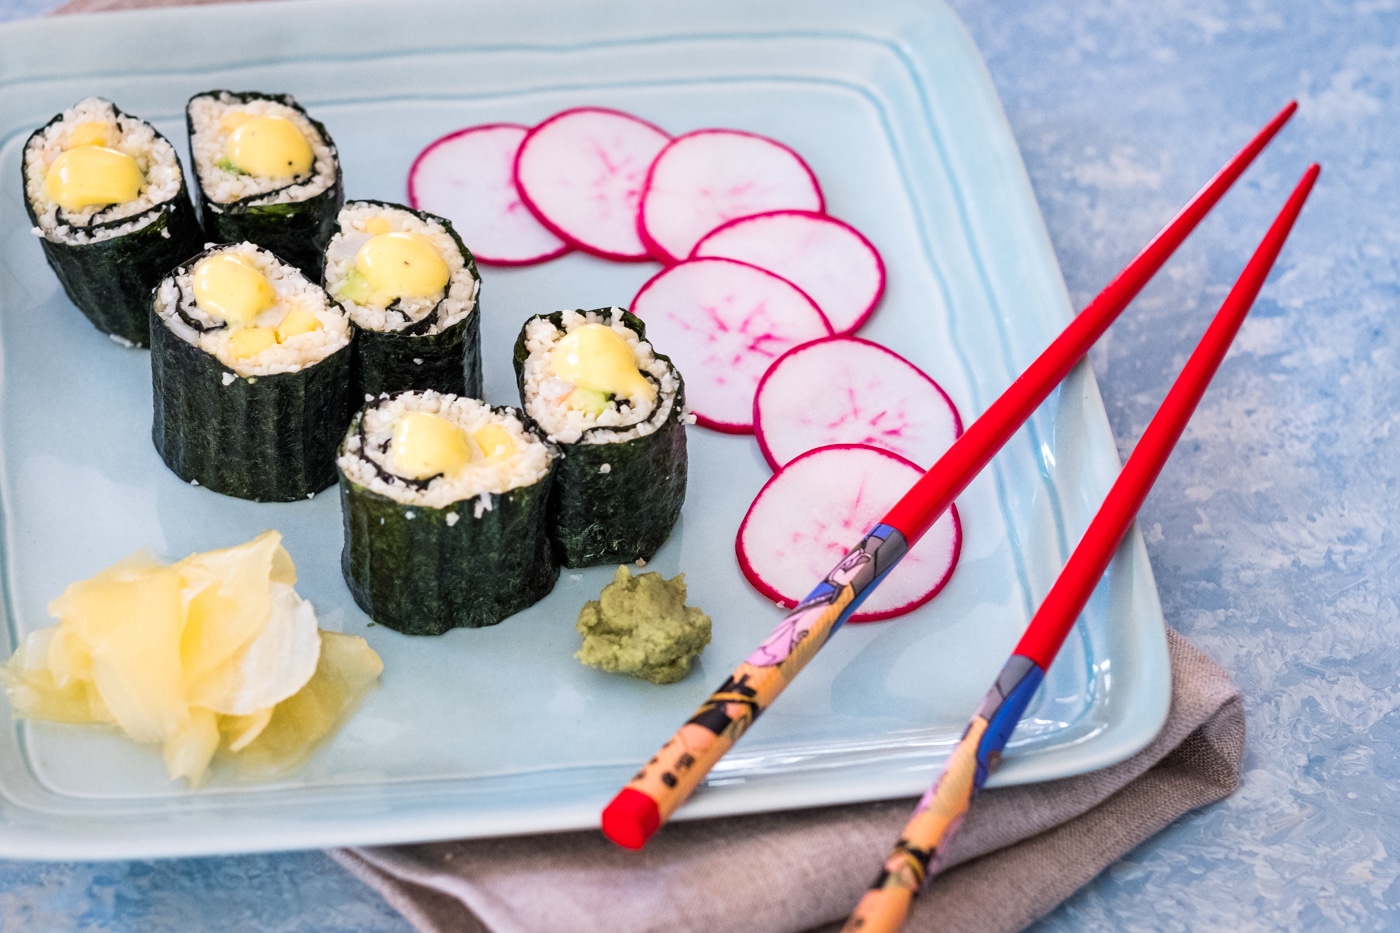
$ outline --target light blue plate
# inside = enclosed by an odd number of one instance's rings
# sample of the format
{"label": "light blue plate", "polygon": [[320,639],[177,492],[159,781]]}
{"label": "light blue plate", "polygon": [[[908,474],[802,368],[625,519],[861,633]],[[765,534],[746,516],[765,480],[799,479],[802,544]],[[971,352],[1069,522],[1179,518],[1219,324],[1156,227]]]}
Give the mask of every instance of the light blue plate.
{"label": "light blue plate", "polygon": [[[570,105],[621,107],[676,133],[711,125],[758,131],[788,143],[811,162],[833,213],[868,234],[891,271],[884,304],[862,335],[894,347],[940,380],[970,422],[1071,317],[1071,308],[1017,151],[980,58],[955,17],[931,0],[862,5],[824,0],[795,7],[735,0],[687,5],[534,0],[499,4],[443,2],[257,4],[25,22],[0,28],[0,460],[6,648],[48,621],[44,606],[66,585],[145,545],[172,556],[244,541],[269,526],[281,530],[325,626],[365,635],[386,662],[382,685],[332,743],[288,782],[246,786],[221,773],[196,793],[167,782],[158,753],[98,728],[29,723],[0,730],[0,856],[46,858],[148,857],[478,836],[594,826],[602,806],[781,616],[745,584],[732,557],[735,528],[768,473],[752,439],[692,429],[692,479],[682,523],[652,565],[668,575],[684,570],[693,601],[715,617],[715,638],[694,675],[665,688],[591,671],[574,661],[576,613],[611,575],[611,567],[565,574],[548,599],[497,627],[417,640],[367,623],[339,577],[340,524],[335,494],[288,506],[245,503],[180,483],[151,448],[148,353],[123,349],[94,331],[64,298],[24,220],[18,159],[27,133],[82,97],[99,94],[154,122],[183,150],[183,102],[210,87],[292,92],[327,126],[341,149],[349,197],[403,200],[407,166],[425,143],[460,126],[496,121],[530,124]],[[1117,452],[1090,372],[1082,366],[958,502],[966,531],[961,564],[946,591],[911,617],[843,630],[713,775],[682,816],[707,816],[915,795],[929,782],[1118,470]],[[1170,697],[1163,620],[1141,538],[1133,534],[1052,671],[993,783],[1008,784],[1064,777],[1119,761],[1143,746],[1162,724]],[[521,321],[533,312],[626,303],[655,268],[572,256],[539,267],[484,271],[487,399],[514,402],[508,350]]]}

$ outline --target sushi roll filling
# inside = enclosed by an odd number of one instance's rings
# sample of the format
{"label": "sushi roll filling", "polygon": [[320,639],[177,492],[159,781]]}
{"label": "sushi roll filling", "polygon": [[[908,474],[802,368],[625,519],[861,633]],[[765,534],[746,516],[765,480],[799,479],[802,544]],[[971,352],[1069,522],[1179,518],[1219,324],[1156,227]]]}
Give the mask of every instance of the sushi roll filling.
{"label": "sushi roll filling", "polygon": [[428,391],[402,393],[366,407],[346,439],[338,464],[348,480],[401,503],[442,509],[475,497],[477,513],[493,509],[493,496],[539,482],[548,474],[555,452],[529,430],[511,409],[495,409],[477,400]]}
{"label": "sushi roll filling", "polygon": [[44,193],[66,213],[76,213],[91,207],[108,208],[131,201],[139,196],[145,177],[135,159],[123,152],[98,144],[76,145],[61,153],[45,175]]}
{"label": "sushi roll filling", "polygon": [[557,396],[564,406],[600,415],[611,401],[621,411],[641,404],[654,406],[658,391],[655,377],[640,372],[633,348],[613,329],[601,323],[586,323],[564,334],[551,352],[549,368],[553,375],[552,383],[568,384],[568,393]]}
{"label": "sushi roll filling", "polygon": [[329,189],[336,181],[336,163],[334,150],[301,109],[270,97],[217,91],[192,97],[187,109],[191,130],[191,148],[198,178],[210,209],[217,211],[239,202],[257,205],[306,201]]}
{"label": "sushi roll filling", "polygon": [[[367,462],[381,480],[390,485],[401,483],[415,490],[424,490],[435,480],[456,472],[472,460],[466,434],[447,423],[457,435],[443,444],[451,451],[435,459],[430,453],[412,451],[415,441],[405,440],[419,433],[409,425],[424,423],[410,420],[415,414],[422,418],[436,418],[425,413],[410,413],[394,426],[393,434],[374,443],[369,437],[364,419],[360,419],[356,429],[360,451],[368,451],[373,445],[383,459],[366,457]],[[384,464],[392,455],[402,473],[391,472]]]}
{"label": "sushi roll filling", "polygon": [[[389,329],[410,333],[425,333],[438,323],[440,308],[450,280],[451,271],[430,238],[422,234],[400,231],[388,231],[372,235],[360,248],[339,292],[341,297],[362,307],[384,308],[386,326],[392,322],[400,325]],[[425,316],[415,322],[409,305],[415,302],[431,307]]]}
{"label": "sushi roll filling", "polygon": [[174,149],[148,124],[119,111],[110,101],[89,97],[63,113],[28,142],[24,156],[25,188],[37,221],[36,232],[54,242],[83,243],[115,237],[142,227],[183,189],[183,178]]}
{"label": "sushi roll filling", "polygon": [[224,157],[215,164],[220,169],[237,174],[269,178],[302,178],[309,173],[314,163],[315,154],[305,135],[291,120],[279,115],[254,115],[244,111],[231,111],[220,120],[220,129],[229,130],[225,143]]}
{"label": "sushi roll filling", "polygon": [[325,358],[349,343],[349,322],[322,290],[272,255],[247,243],[211,250],[163,281],[157,291],[157,312],[174,333],[219,359],[225,366],[245,377],[296,372]]}
{"label": "sushi roll filling", "polygon": [[650,345],[624,324],[620,312],[568,311],[562,313],[562,330],[542,316],[528,322],[524,333],[528,355],[524,364],[525,409],[553,441],[560,443],[613,443],[653,433],[668,419],[679,382],[671,365],[655,356]]}
{"label": "sushi roll filling", "polygon": [[217,323],[205,328],[205,332],[228,327],[231,323],[241,327],[249,325],[260,315],[276,303],[276,293],[267,277],[247,255],[235,252],[223,252],[209,256],[197,263],[194,269],[192,284],[196,307],[216,319]]}
{"label": "sushi roll filling", "polygon": [[329,292],[344,305],[356,325],[368,330],[416,336],[440,333],[458,322],[475,308],[479,284],[456,242],[443,225],[406,210],[369,202],[351,202],[341,210],[338,220],[340,229],[327,248],[325,279]]}

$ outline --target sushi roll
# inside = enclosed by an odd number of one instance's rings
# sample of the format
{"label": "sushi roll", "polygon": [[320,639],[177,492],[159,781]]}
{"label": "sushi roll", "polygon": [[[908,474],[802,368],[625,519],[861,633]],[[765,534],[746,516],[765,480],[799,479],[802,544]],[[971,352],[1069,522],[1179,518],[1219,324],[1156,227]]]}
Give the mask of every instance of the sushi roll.
{"label": "sushi roll", "polygon": [[547,497],[558,452],[527,427],[517,410],[430,391],[402,393],[372,402],[355,417],[341,447],[338,462],[345,541],[341,566],[357,604],[375,621],[407,634],[436,635],[453,628],[490,626],[545,597],[560,573],[546,533]]}
{"label": "sushi roll", "polygon": [[145,346],[148,341],[150,291],[171,268],[201,249],[202,237],[175,148],[149,124],[118,109],[111,101],[90,97],[58,115],[26,140],[22,161],[26,209],[46,257],[71,301],[103,332],[125,345]]}
{"label": "sushi roll", "polygon": [[309,279],[320,282],[325,248],[334,231],[336,216],[344,200],[342,175],[337,151],[324,126],[309,117],[290,95],[214,90],[192,96],[186,110],[192,162],[198,182],[199,204],[206,239],[218,243],[253,242],[299,268]]}
{"label": "sushi roll", "polygon": [[350,201],[339,213],[336,233],[327,248],[324,281],[327,292],[345,308],[355,326],[352,368],[356,399],[412,389],[476,397],[482,396],[479,296],[480,282],[474,259],[446,219],[393,204],[374,201]]}
{"label": "sushi roll", "polygon": [[152,310],[153,441],[164,462],[182,479],[227,495],[258,501],[290,501],[306,498],[334,483],[336,449],[354,410],[349,391],[351,327],[347,315],[315,284],[267,250],[246,243],[208,249],[172,272],[155,289]]}
{"label": "sushi roll", "polygon": [[682,377],[668,358],[655,352],[646,340],[642,320],[619,308],[586,311],[561,311],[527,320],[515,344],[514,363],[525,414],[563,453],[551,500],[551,534],[566,566],[575,567],[649,559],[669,536],[684,503],[687,474],[684,389]]}

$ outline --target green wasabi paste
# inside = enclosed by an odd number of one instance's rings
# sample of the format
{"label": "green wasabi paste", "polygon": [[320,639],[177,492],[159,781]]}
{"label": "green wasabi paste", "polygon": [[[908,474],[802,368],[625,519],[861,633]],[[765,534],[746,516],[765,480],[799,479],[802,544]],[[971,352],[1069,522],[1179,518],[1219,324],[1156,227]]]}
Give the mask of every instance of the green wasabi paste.
{"label": "green wasabi paste", "polygon": [[711,640],[711,619],[700,610],[685,605],[686,591],[683,573],[667,581],[654,572],[633,577],[627,565],[618,566],[613,582],[604,587],[598,600],[586,602],[579,615],[577,629],[583,636],[583,645],[575,656],[583,663],[609,672],[626,674],[660,684],[677,682],[689,672],[692,661]]}

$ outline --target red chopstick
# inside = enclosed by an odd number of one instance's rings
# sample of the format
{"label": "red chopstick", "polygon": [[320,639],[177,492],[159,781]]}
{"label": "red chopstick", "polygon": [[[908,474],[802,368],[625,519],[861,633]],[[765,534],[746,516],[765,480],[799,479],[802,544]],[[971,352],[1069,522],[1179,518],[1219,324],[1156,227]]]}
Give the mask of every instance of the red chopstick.
{"label": "red chopstick", "polygon": [[985,411],[885,516],[882,522],[900,531],[911,544],[921,537],[1024,422],[1054,386],[1058,385],[1192,230],[1296,110],[1296,102],[1290,101],[1173,219],[1085,309],[995,402]]}
{"label": "red chopstick", "polygon": [[693,715],[602,812],[602,830],[616,844],[633,849],[641,847],[852,613],[864,598],[945,510],[1079,360],[1292,115],[1297,102],[1290,102],[1239,151],[970,427],[806,599],[790,612],[768,638]]}
{"label": "red chopstick", "polygon": [[1015,649],[1015,653],[1029,658],[1044,668],[1053,660],[1156,478],[1229,347],[1264,282],[1321,170],[1316,162],[1309,167],[1240,276],[1143,435],[1104,502]]}
{"label": "red chopstick", "polygon": [[923,796],[872,886],[860,900],[842,933],[894,933],[901,927],[916,894],[942,868],[942,856],[987,777],[997,768],[1005,745],[1062,644],[1084,608],[1220,364],[1258,294],[1321,170],[1315,163],[1308,168],[1243,271],[1143,435],[1088,528],[975,714],[932,788]]}

